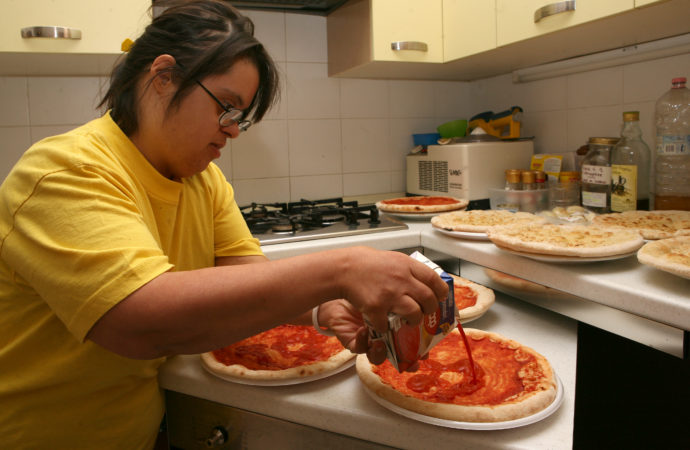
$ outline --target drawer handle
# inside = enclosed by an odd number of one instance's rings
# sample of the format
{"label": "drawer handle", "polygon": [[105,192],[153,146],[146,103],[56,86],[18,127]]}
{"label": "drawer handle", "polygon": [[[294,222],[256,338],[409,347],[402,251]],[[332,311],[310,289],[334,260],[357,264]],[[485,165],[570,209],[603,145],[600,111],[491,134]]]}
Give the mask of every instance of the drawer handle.
{"label": "drawer handle", "polygon": [[396,51],[403,50],[409,50],[420,51],[424,52],[428,51],[428,47],[426,43],[422,42],[414,41],[399,41],[391,43],[391,49]]}
{"label": "drawer handle", "polygon": [[67,39],[81,39],[81,30],[73,28],[57,26],[34,26],[20,29],[22,38],[44,38]]}
{"label": "drawer handle", "polygon": [[576,0],[567,0],[564,1],[547,5],[536,10],[534,14],[534,23],[538,22],[544,18],[565,12],[572,11],[576,9]]}

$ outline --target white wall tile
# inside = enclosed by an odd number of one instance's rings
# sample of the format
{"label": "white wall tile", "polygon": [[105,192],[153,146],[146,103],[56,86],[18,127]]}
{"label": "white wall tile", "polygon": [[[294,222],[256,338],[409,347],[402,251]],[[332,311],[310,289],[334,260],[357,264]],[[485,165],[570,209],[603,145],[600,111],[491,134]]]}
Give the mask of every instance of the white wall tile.
{"label": "white wall tile", "polygon": [[287,119],[287,86],[288,84],[286,64],[282,62],[276,64],[279,75],[279,88],[280,90],[278,95],[277,102],[267,113],[264,118],[264,120],[270,120]]}
{"label": "white wall tile", "polygon": [[253,21],[255,28],[255,36],[275,61],[282,62],[286,61],[286,38],[285,13],[277,12],[247,10],[241,12]]}
{"label": "white wall tile", "polygon": [[385,172],[355,173],[347,173],[343,175],[344,193],[345,196],[353,196],[371,194],[391,192],[391,172]]}
{"label": "white wall tile", "polygon": [[632,64],[623,67],[624,75],[624,102],[655,101],[667,91],[671,88],[671,79],[678,77],[683,77],[690,78],[690,52],[686,54]]}
{"label": "white wall tile", "polygon": [[327,54],[326,23],[326,17],[313,15],[295,14],[285,14],[286,20],[286,49],[287,61],[294,62],[328,62]]}
{"label": "white wall tile", "polygon": [[313,119],[340,118],[340,87],[339,80],[327,77],[327,64],[309,63],[287,63],[288,82],[287,91],[288,119]]}
{"label": "white wall tile", "polygon": [[232,183],[235,193],[236,200],[239,206],[246,206],[253,202],[258,203],[263,203],[286,202],[290,201],[290,180],[287,176],[282,178],[272,178],[254,179],[238,180]]}
{"label": "white wall tile", "polygon": [[324,119],[320,120],[288,120],[289,138],[289,148],[290,176],[296,176],[341,173],[342,165],[341,124],[339,120],[331,119]]}
{"label": "white wall tile", "polygon": [[524,137],[534,137],[534,153],[560,153],[572,150],[577,150],[568,147],[568,114],[566,110],[559,111],[524,112],[521,127],[521,135]]}
{"label": "white wall tile", "polygon": [[568,76],[568,108],[580,108],[594,106],[602,106],[619,104],[623,102],[623,69],[619,67],[605,69],[582,73],[574,74]]}
{"label": "white wall tile", "polygon": [[289,168],[287,122],[283,120],[261,121],[232,141],[232,180],[274,177],[284,177],[289,175]]}
{"label": "white wall tile", "polygon": [[75,128],[81,124],[75,124],[73,125],[63,125],[41,126],[34,126],[30,127],[31,141],[32,144],[38,141],[47,137],[53,136],[65,133]]}
{"label": "white wall tile", "polygon": [[339,174],[335,175],[298,176],[290,177],[290,201],[297,201],[303,198],[312,200],[325,198],[340,197],[344,196],[343,189],[343,176]]}
{"label": "white wall tile", "polygon": [[341,104],[341,118],[388,118],[390,114],[389,111],[389,94],[388,81],[384,80],[354,79],[342,79],[340,88]]}
{"label": "white wall tile", "polygon": [[390,116],[396,118],[433,117],[435,112],[434,103],[435,96],[434,91],[434,82],[430,81],[417,81],[395,80],[389,82],[390,92]]}
{"label": "white wall tile", "polygon": [[73,124],[78,125],[100,116],[96,108],[102,94],[100,77],[29,77],[29,102],[30,122],[32,126]]}
{"label": "white wall tile", "polygon": [[28,92],[28,85],[26,77],[0,77],[0,126],[26,126],[30,124],[29,117]]}
{"label": "white wall tile", "polygon": [[0,127],[0,180],[4,180],[11,169],[25,151],[29,148],[31,143],[29,127]]}
{"label": "white wall tile", "polygon": [[434,96],[434,116],[445,121],[460,119],[469,119],[474,113],[470,100],[471,83],[465,82],[438,81],[433,84]]}
{"label": "white wall tile", "polygon": [[391,193],[397,193],[406,192],[406,170],[400,171],[395,171],[395,170],[391,172]]}
{"label": "white wall tile", "polygon": [[432,118],[412,119],[394,118],[390,120],[390,126],[391,170],[400,170],[404,169],[405,157],[414,147],[413,134],[417,134],[436,133],[436,128],[440,123],[440,121]]}
{"label": "white wall tile", "polygon": [[343,173],[390,170],[391,166],[390,149],[390,127],[388,119],[342,119],[343,147]]}
{"label": "white wall tile", "polygon": [[582,145],[588,142],[589,137],[615,137],[620,136],[621,108],[618,104],[611,106],[597,106],[588,108],[574,109],[568,111],[568,129],[567,133],[568,139],[568,148],[572,150],[576,150]]}
{"label": "white wall tile", "polygon": [[512,95],[509,95],[505,98],[510,98],[514,103],[508,106],[521,106],[525,112],[532,112],[562,110],[568,108],[568,78],[564,76],[555,78],[535,81],[512,86]]}

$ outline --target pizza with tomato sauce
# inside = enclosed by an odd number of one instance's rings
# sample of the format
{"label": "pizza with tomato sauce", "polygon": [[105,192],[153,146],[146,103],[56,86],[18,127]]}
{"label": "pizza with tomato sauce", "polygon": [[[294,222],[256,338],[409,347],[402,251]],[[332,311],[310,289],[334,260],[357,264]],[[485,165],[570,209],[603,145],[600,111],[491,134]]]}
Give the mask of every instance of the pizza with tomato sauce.
{"label": "pizza with tomato sauce", "polygon": [[409,197],[394,198],[380,201],[376,203],[378,209],[385,212],[398,213],[409,213],[413,214],[418,213],[431,213],[438,212],[459,210],[467,207],[469,201],[464,199],[458,199],[453,197],[437,196],[413,196]]}
{"label": "pizza with tomato sauce", "polygon": [[475,365],[470,364],[470,356],[465,349],[461,333],[456,328],[431,350],[427,359],[420,360],[417,372],[398,372],[387,360],[379,366],[371,364],[365,355],[358,355],[356,363],[358,376],[371,394],[400,408],[429,417],[460,422],[504,422],[530,416],[547,408],[556,398],[557,382],[553,371],[547,359],[532,349],[498,334],[475,329],[464,329]]}
{"label": "pizza with tomato sauce", "polygon": [[311,326],[289,325],[281,325],[223,348],[201,355],[202,364],[210,372],[223,378],[253,380],[274,381],[302,379],[322,374],[336,372],[352,360],[355,354],[343,347],[336,337],[322,335]]}
{"label": "pizza with tomato sauce", "polygon": [[492,289],[455,275],[449,274],[453,278],[454,286],[454,295],[457,312],[456,313],[457,319],[462,322],[475,319],[482,315],[492,306],[495,301],[495,295]]}

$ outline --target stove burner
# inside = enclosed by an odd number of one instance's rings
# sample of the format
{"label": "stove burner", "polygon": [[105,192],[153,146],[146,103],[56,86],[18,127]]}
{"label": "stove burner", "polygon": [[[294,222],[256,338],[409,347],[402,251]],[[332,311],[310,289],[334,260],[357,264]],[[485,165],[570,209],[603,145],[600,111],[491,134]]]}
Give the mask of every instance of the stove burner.
{"label": "stove burner", "polygon": [[[308,234],[310,240],[321,234],[327,234],[331,235],[338,229],[340,234],[353,234],[364,232],[379,231],[383,229],[378,210],[374,204],[364,205],[359,205],[357,201],[344,201],[340,198],[325,199],[313,201],[304,199],[296,202],[282,203],[253,203],[239,208],[251,232],[263,242],[272,235],[289,235],[298,237]],[[399,229],[408,228],[403,224],[396,222],[392,225],[390,219],[386,219],[386,229],[393,227]]]}

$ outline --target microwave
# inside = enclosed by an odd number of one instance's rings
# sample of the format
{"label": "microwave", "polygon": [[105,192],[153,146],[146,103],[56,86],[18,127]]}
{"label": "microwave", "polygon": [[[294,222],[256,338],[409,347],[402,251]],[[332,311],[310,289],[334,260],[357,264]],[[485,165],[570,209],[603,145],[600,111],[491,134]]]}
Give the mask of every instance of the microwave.
{"label": "microwave", "polygon": [[444,195],[470,200],[470,209],[489,209],[489,189],[505,187],[505,169],[529,169],[533,153],[533,141],[529,139],[514,140],[454,143],[443,145],[429,145],[426,153],[411,154],[406,157],[407,193],[418,195]]}

